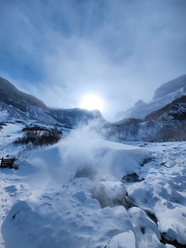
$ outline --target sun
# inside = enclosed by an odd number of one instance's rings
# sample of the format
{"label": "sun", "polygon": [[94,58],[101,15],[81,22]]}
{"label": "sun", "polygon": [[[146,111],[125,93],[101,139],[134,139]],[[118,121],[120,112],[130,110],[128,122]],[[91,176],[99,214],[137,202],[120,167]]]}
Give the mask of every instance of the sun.
{"label": "sun", "polygon": [[85,96],[84,96],[80,104],[80,107],[84,109],[91,110],[97,109],[98,110],[102,111],[103,109],[103,102],[99,96],[95,95],[87,95]]}

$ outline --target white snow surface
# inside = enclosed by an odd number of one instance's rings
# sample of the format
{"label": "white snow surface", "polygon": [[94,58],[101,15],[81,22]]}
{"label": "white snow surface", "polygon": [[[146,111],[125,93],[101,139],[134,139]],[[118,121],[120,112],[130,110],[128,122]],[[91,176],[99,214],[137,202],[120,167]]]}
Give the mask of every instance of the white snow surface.
{"label": "white snow surface", "polygon": [[[186,142],[168,143],[146,143],[142,149],[143,143],[139,142],[128,144],[124,144],[103,140],[93,133],[88,132],[85,127],[71,132],[69,136],[55,145],[28,151],[27,147],[12,145],[12,141],[21,134],[22,125],[18,124],[8,124],[0,131],[0,156],[16,156],[19,170],[0,168],[1,185],[0,194],[0,223],[1,227],[0,248],[95,248],[114,248],[118,247],[127,248],[156,247],[165,248],[177,247],[175,243],[167,244],[161,242],[162,237],[170,242],[175,240],[184,247],[186,243],[186,166],[185,162],[186,150]],[[137,175],[139,180],[125,180],[128,174]]]}

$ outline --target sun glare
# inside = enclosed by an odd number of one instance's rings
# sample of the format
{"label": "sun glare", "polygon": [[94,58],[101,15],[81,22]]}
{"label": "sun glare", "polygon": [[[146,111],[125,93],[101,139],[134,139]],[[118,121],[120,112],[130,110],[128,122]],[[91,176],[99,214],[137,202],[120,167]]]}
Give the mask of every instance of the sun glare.
{"label": "sun glare", "polygon": [[99,97],[95,95],[87,95],[84,97],[83,98],[80,104],[80,107],[84,109],[92,110],[97,109],[101,111],[103,110],[103,103],[100,97]]}

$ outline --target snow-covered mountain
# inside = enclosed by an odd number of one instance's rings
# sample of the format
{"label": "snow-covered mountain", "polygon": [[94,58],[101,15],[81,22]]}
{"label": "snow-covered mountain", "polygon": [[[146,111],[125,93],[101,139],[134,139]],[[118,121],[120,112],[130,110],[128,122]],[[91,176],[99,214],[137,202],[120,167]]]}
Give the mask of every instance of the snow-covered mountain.
{"label": "snow-covered mountain", "polygon": [[[152,112],[143,119],[129,118],[119,122],[112,124],[106,122],[99,111],[90,111],[79,109],[50,109],[35,98],[28,96],[29,100],[11,85],[6,83],[2,87],[2,97],[0,101],[0,157],[15,158],[15,169],[0,168],[0,229],[0,248],[72,248],[76,247],[87,248],[93,247],[98,248],[139,248],[143,247],[162,248],[186,247],[186,164],[185,160],[186,142],[166,142],[161,143],[137,141],[125,141],[137,139],[145,140],[152,139],[167,140],[173,137],[185,137],[186,131],[186,96],[183,95],[160,109]],[[63,131],[64,126],[68,129],[64,140]],[[136,104],[136,108],[144,104],[141,100]],[[56,143],[47,139],[57,137]],[[9,85],[9,94],[5,85]],[[77,125],[81,123],[86,125]],[[55,134],[59,134],[59,138]]]}
{"label": "snow-covered mountain", "polygon": [[21,110],[23,112],[25,112],[29,111],[29,105],[44,109],[44,110],[48,109],[46,105],[40,100],[33,96],[20,91],[12,84],[8,81],[0,77],[0,101],[17,108]]}
{"label": "snow-covered mountain", "polygon": [[54,124],[56,122],[52,116],[51,117],[50,109],[40,100],[33,96],[20,91],[12,84],[8,81],[0,77],[0,121],[5,121],[3,122],[10,121],[26,121],[30,120],[31,121],[38,120],[41,122],[46,122]]}
{"label": "snow-covered mountain", "polygon": [[124,119],[115,123],[108,123],[102,116],[100,111],[96,110],[91,111],[77,108],[71,109],[53,109],[49,108],[40,100],[32,96],[19,91],[9,81],[0,78],[0,122],[21,122],[27,125],[35,123],[35,125],[50,125],[52,129],[60,126],[61,132],[63,128],[71,129],[75,128],[81,124],[86,125],[91,124],[91,129],[95,130],[105,138],[110,140],[114,139],[123,140],[163,141],[164,140],[182,140],[186,139],[186,75],[169,82],[157,89],[151,102],[147,104],[140,100],[136,103],[134,107],[128,110],[127,115],[132,117]]}
{"label": "snow-covered mountain", "polygon": [[60,123],[64,124],[62,125],[64,126],[72,128],[72,127],[76,126],[81,123],[86,124],[87,124],[91,121],[100,122],[100,124],[103,123],[107,123],[103,118],[101,112],[98,110],[89,110],[77,108],[74,108],[70,109],[51,109],[51,113],[52,117]]}
{"label": "snow-covered mountain", "polygon": [[153,98],[149,104],[147,104],[140,100],[136,103],[134,107],[129,109],[125,112],[120,112],[117,117],[125,116],[125,118],[113,124],[112,132],[117,137],[122,140],[128,140],[161,141],[182,140],[186,140],[186,75],[185,75],[164,84],[156,90]]}
{"label": "snow-covered mountain", "polygon": [[186,74],[184,75],[179,77],[162,85],[156,90],[154,95],[150,103],[145,103],[141,100],[140,100],[131,108],[126,111],[122,111],[115,114],[114,120],[117,121],[121,120],[125,118],[132,118],[143,119],[152,112],[162,108],[176,99],[182,97],[180,96],[186,95]]}
{"label": "snow-covered mountain", "polygon": [[20,91],[12,84],[8,81],[0,77],[0,121],[3,122],[10,121],[18,121],[22,122],[23,121],[38,122],[51,125],[58,125],[67,127],[72,128],[76,126],[81,123],[85,124],[93,120],[101,122],[106,122],[103,118],[100,111],[96,110],[91,111],[83,109],[76,108],[72,109],[52,109],[48,107],[40,100],[33,96]]}
{"label": "snow-covered mountain", "polygon": [[184,95],[181,97],[176,99],[162,108],[155,111],[146,116],[143,120],[134,118],[127,118],[114,124],[113,125],[113,132],[115,136],[122,140],[133,140],[156,141],[165,141],[186,140],[186,96]]}

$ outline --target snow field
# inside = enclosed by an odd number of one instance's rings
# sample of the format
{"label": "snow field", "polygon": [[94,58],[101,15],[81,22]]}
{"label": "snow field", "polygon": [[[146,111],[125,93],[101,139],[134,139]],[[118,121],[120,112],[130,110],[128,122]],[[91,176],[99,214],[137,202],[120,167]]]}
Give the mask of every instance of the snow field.
{"label": "snow field", "polygon": [[[186,168],[185,163],[186,143],[148,144],[144,150],[136,146],[120,144],[103,140],[96,135],[81,129],[74,132],[66,139],[53,146],[28,152],[24,157],[24,150],[19,163],[19,170],[4,169],[0,171],[1,181],[1,197],[2,201],[0,211],[2,240],[0,240],[1,248],[26,248],[71,248],[75,247],[106,248],[123,247],[128,248],[155,247],[166,248],[177,247],[170,244],[164,244],[160,241],[162,236],[169,241],[177,240],[181,245],[186,245]],[[19,154],[21,147],[13,147],[11,136],[19,134],[20,125],[16,130],[10,129],[8,124],[6,133],[2,133],[5,138],[5,142],[1,144],[1,154],[13,152]],[[140,181],[121,181],[124,175],[135,174],[139,177]]]}

